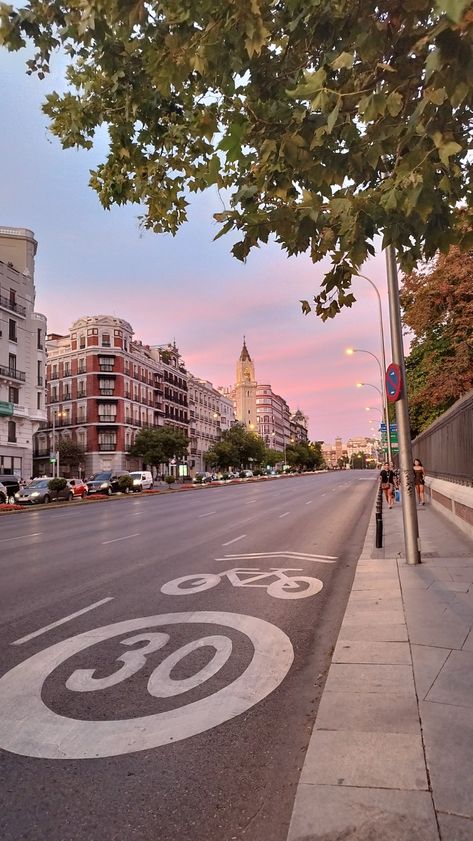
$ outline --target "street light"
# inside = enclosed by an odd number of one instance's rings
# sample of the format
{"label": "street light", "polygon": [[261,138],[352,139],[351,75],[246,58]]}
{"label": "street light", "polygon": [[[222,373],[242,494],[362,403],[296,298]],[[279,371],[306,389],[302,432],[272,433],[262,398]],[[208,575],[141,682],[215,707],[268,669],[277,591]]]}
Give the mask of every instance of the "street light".
{"label": "street light", "polygon": [[383,411],[378,407],[365,407],[365,411],[379,411],[382,416],[383,416]]}
{"label": "street light", "polygon": [[366,386],[372,387],[373,388],[377,391],[381,398],[382,400],[382,395],[381,391],[379,387],[375,385],[370,383],[359,382],[355,384],[357,388],[360,388]]}
{"label": "street light", "polygon": [[[390,464],[392,461],[392,456],[390,436],[389,419],[388,409],[386,395],[385,380],[381,363],[379,357],[370,351],[354,348],[349,348],[345,350],[347,355],[352,355],[357,352],[366,353],[376,360],[379,370],[381,387],[380,392],[382,398],[382,402],[386,427],[386,435],[388,455],[388,460]],[[383,359],[384,357],[384,344],[383,346]]]}
{"label": "street light", "polygon": [[53,479],[55,476],[59,476],[59,454],[56,448],[56,417],[60,418],[66,416],[67,412],[59,410],[54,408],[52,411],[52,449],[54,456],[55,460],[53,463]]}

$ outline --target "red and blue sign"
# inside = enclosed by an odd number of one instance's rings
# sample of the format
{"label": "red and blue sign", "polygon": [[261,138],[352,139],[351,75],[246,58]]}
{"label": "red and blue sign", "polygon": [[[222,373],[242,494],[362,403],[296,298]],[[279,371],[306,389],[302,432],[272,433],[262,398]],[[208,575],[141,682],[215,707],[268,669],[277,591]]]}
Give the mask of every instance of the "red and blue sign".
{"label": "red and blue sign", "polygon": [[391,363],[388,367],[385,374],[386,390],[386,395],[389,402],[396,402],[401,397],[402,382],[400,366],[395,363]]}

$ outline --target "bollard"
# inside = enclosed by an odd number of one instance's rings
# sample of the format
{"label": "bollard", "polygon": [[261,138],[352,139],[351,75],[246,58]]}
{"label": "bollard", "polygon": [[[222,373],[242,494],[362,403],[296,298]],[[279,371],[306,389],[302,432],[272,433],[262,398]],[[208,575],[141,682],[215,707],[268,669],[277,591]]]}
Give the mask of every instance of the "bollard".
{"label": "bollard", "polygon": [[375,544],[376,548],[382,548],[383,544],[383,524],[382,515],[383,493],[380,486],[378,493],[376,504],[376,511],[375,515],[376,523],[376,535]]}

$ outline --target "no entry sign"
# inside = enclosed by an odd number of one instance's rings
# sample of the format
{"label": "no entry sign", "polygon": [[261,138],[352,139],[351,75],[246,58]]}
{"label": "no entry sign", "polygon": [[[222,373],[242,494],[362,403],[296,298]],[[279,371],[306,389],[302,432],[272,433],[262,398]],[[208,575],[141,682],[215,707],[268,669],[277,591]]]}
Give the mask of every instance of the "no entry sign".
{"label": "no entry sign", "polygon": [[401,393],[402,383],[400,367],[395,363],[391,363],[387,368],[385,376],[387,398],[389,402],[396,402],[399,398]]}

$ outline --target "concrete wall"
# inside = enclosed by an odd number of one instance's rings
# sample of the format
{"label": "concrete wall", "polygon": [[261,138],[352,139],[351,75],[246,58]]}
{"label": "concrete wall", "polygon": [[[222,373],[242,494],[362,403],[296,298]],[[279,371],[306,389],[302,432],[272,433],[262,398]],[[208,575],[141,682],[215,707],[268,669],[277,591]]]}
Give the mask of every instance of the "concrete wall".
{"label": "concrete wall", "polygon": [[433,506],[439,509],[468,536],[473,540],[473,487],[466,486],[440,479],[426,477],[426,492],[429,497]]}

